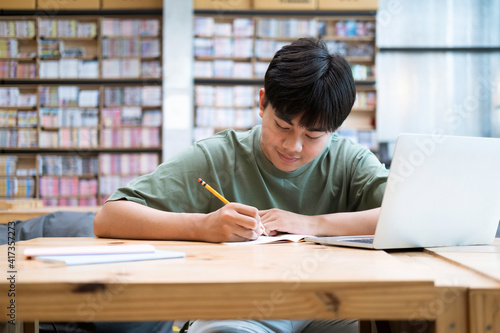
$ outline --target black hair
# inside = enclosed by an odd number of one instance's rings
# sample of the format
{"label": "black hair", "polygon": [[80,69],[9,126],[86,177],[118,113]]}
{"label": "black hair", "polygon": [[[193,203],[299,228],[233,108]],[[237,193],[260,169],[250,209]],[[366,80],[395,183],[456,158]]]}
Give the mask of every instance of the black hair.
{"label": "black hair", "polygon": [[343,122],[349,114],[354,103],[356,95],[356,88],[349,63],[339,54],[330,54],[324,42],[310,38],[301,38],[291,44],[282,47],[274,56],[266,72],[264,85],[265,91],[264,108],[270,103],[278,117],[289,122],[297,116],[303,113],[299,125],[308,129],[319,129],[323,131],[334,132]]}

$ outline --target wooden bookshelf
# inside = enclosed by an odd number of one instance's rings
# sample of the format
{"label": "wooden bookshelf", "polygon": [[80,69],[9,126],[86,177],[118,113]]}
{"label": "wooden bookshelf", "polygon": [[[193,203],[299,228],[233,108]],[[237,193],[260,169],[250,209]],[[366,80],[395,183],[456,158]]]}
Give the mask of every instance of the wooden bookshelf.
{"label": "wooden bookshelf", "polygon": [[[228,11],[222,16],[215,12],[200,10],[195,12],[194,30],[195,106],[194,114],[195,140],[227,127],[247,129],[260,122],[257,97],[247,107],[252,110],[252,120],[236,124],[226,119],[242,119],[239,115],[230,113],[241,113],[240,106],[233,104],[221,106],[216,103],[210,104],[210,89],[225,88],[229,86],[247,86],[252,88],[255,97],[263,84],[263,77],[272,58],[277,50],[301,37],[319,38],[325,41],[330,51],[344,55],[351,65],[356,82],[358,99],[348,119],[339,131],[362,143],[362,138],[369,137],[371,141],[364,141],[373,151],[378,149],[375,136],[376,101],[375,76],[376,42],[376,12],[364,12],[351,13],[319,11],[302,11],[295,14],[288,11]],[[232,101],[239,101],[238,97]]]}
{"label": "wooden bookshelf", "polygon": [[[61,12],[49,17],[34,15],[28,17],[9,15],[0,17],[0,149],[2,155],[16,160],[20,172],[8,175],[0,173],[0,198],[31,198],[40,200],[47,206],[99,206],[114,190],[139,175],[153,171],[161,160],[162,118],[162,79],[161,75],[162,53],[162,13],[134,11],[110,13],[72,11],[69,15]],[[108,109],[114,109],[117,113],[110,123]],[[109,96],[111,90],[120,91],[118,99]],[[29,64],[31,70],[27,76],[25,68]],[[25,168],[30,169],[30,174],[25,176]]]}

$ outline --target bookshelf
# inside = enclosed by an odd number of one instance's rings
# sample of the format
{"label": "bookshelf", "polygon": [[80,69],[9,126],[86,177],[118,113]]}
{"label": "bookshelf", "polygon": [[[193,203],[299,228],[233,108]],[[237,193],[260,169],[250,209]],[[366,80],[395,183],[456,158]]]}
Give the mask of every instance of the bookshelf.
{"label": "bookshelf", "polygon": [[365,145],[375,152],[378,148],[376,133],[376,86],[375,71],[376,49],[376,12],[299,11],[295,14],[288,11],[228,11],[222,16],[207,10],[195,10],[194,27],[194,71],[195,81],[194,140],[208,136],[224,128],[247,129],[259,123],[257,92],[263,85],[263,78],[269,64],[276,51],[300,37],[310,37],[323,39],[331,52],[343,54],[350,63],[357,86],[357,99],[350,116],[339,130],[339,134],[346,136]]}
{"label": "bookshelf", "polygon": [[46,206],[100,206],[115,189],[142,174],[153,171],[161,160],[162,120],[162,88],[161,65],[162,61],[161,10],[140,14],[135,11],[121,11],[118,15],[96,11],[87,12],[81,16],[76,10],[69,15],[62,13],[47,17],[34,15],[27,17],[7,15],[0,18],[0,140],[0,198],[33,198],[42,200]]}

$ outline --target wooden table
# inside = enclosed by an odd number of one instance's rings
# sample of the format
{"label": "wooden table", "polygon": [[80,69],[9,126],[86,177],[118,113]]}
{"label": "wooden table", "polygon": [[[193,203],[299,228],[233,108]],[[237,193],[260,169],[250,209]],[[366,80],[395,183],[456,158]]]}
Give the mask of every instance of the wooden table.
{"label": "wooden table", "polygon": [[467,268],[480,274],[495,282],[493,283],[481,283],[471,284],[469,293],[470,315],[470,332],[474,333],[479,332],[500,332],[500,239],[497,238],[492,245],[482,246],[477,246],[455,247],[428,249],[429,252],[453,263]]}
{"label": "wooden table", "polygon": [[[91,321],[172,320],[181,318],[220,319],[236,318],[267,319],[287,318],[334,319],[357,318],[363,320],[397,320],[408,321],[423,320],[436,321],[436,332],[467,332],[467,287],[447,281],[450,275],[462,275],[486,283],[484,277],[421,252],[432,264],[418,261],[410,255],[380,251],[331,247],[303,243],[242,246],[237,247],[224,245],[193,242],[113,240],[89,238],[41,238],[17,243],[15,263],[16,321]],[[24,247],[46,246],[101,245],[118,243],[151,243],[158,248],[186,252],[186,258],[148,261],[63,267],[36,261],[26,261],[22,255]],[[7,314],[9,281],[4,278],[0,280],[0,312],[4,319]],[[2,268],[7,267],[7,246],[1,246],[0,257]],[[433,265],[441,266],[442,270],[436,270]]]}
{"label": "wooden table", "polygon": [[15,220],[19,220],[23,221],[43,215],[59,211],[84,212],[92,212],[96,213],[100,210],[101,206],[44,206],[46,207],[24,209],[10,210],[0,210],[0,224],[7,224],[7,223]]}

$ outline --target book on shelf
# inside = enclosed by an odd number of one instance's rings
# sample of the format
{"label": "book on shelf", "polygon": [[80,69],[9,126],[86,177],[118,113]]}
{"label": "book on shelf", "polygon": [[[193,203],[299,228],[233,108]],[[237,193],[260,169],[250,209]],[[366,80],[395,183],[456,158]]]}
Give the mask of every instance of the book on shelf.
{"label": "book on shelf", "polygon": [[97,35],[97,22],[85,22],[77,20],[71,19],[43,19],[39,21],[39,35],[43,37],[72,37],[95,38]]}
{"label": "book on shelf", "polygon": [[107,148],[127,148],[150,147],[160,147],[160,129],[155,127],[144,127],[140,128],[104,128],[101,133],[101,146]]}
{"label": "book on shelf", "polygon": [[254,124],[254,116],[252,108],[244,109],[223,108],[203,107],[198,107],[196,111],[196,126],[201,127],[228,128],[234,127],[235,128],[251,128]]}
{"label": "book on shelf", "polygon": [[376,106],[376,95],[375,91],[357,91],[356,94],[356,98],[355,102],[353,106],[353,109],[374,109]]}
{"label": "book on shelf", "polygon": [[232,107],[232,106],[241,107],[252,107],[255,90],[253,86],[219,86],[197,85],[195,87],[195,102],[196,106]]}
{"label": "book on shelf", "polygon": [[140,103],[144,106],[158,106],[162,105],[162,95],[161,86],[143,86],[141,91],[142,95],[141,97],[142,99],[142,103]]}
{"label": "book on shelf", "polygon": [[40,103],[42,106],[54,106],[97,107],[99,104],[99,90],[93,89],[81,89],[77,86],[60,86],[56,87],[50,86],[40,86]]}
{"label": "book on shelf", "polygon": [[81,90],[79,91],[78,102],[78,106],[83,107],[97,107],[99,104],[99,90]]}
{"label": "book on shelf", "polygon": [[317,21],[313,19],[276,19],[261,19],[257,20],[256,31],[256,35],[259,37],[272,37],[279,38],[277,37],[295,38],[299,36],[302,37],[315,37],[317,34]]}
{"label": "book on shelf", "polygon": [[0,197],[35,197],[35,179],[32,177],[0,177]]}
{"label": "book on shelf", "polygon": [[103,69],[103,74],[102,74],[104,78],[116,78],[139,77],[140,75],[141,62],[139,58],[135,59],[104,59],[102,63]]}
{"label": "book on shelf", "polygon": [[27,62],[27,63],[20,62],[16,60],[4,61],[0,60],[0,77],[7,78],[36,78],[36,64]]}
{"label": "book on shelf", "polygon": [[141,63],[141,77],[148,78],[160,78],[162,74],[162,70],[161,66],[160,61],[156,60],[143,60]]}
{"label": "book on shelf", "polygon": [[17,121],[18,117],[16,109],[0,109],[0,127],[16,127],[17,125]]}
{"label": "book on shelf", "polygon": [[77,156],[57,155],[42,155],[38,156],[39,172],[42,175],[82,175],[97,175],[98,171],[98,159],[96,156],[88,157]]}
{"label": "book on shelf", "polygon": [[48,176],[40,176],[40,197],[72,196],[96,196],[98,192],[97,179],[86,179],[73,176],[66,177]]}
{"label": "book on shelf", "polygon": [[0,87],[0,107],[5,106],[33,107],[37,106],[37,94],[28,92],[21,92],[18,87],[8,87],[4,88]]}
{"label": "book on shelf", "polygon": [[65,109],[55,108],[40,108],[40,123],[43,128],[54,127],[98,127],[98,109],[89,109],[69,108]]}
{"label": "book on shelf", "polygon": [[39,147],[48,148],[56,148],[60,147],[65,148],[94,148],[98,147],[97,132],[97,128],[59,128],[61,129],[48,131],[42,130],[39,134]]}
{"label": "book on shelf", "polygon": [[123,36],[127,37],[140,36],[158,36],[160,31],[160,23],[158,19],[126,19],[104,18],[102,21],[101,30],[102,36]]}
{"label": "book on shelf", "polygon": [[159,155],[156,153],[125,153],[121,154],[103,153],[99,155],[100,174],[105,175],[140,175],[152,172],[160,164]]}
{"label": "book on shelf", "polygon": [[25,37],[29,38],[35,36],[35,20],[2,20],[0,23],[0,37]]}
{"label": "book on shelf", "polygon": [[11,58],[18,57],[19,53],[18,48],[18,40],[16,39],[0,39],[0,58]]}
{"label": "book on shelf", "polygon": [[355,20],[320,20],[318,23],[318,33],[320,37],[326,36],[345,37],[363,37],[374,38],[375,34],[375,21]]}
{"label": "book on shelf", "polygon": [[97,60],[66,59],[62,59],[58,60],[44,60],[40,62],[39,74],[40,78],[98,78],[99,74],[99,66]]}

